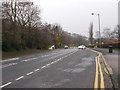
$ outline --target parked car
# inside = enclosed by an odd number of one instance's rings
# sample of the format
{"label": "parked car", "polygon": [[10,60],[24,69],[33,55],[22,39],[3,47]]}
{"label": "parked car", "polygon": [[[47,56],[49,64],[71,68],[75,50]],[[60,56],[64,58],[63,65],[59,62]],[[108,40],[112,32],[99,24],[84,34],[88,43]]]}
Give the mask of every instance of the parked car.
{"label": "parked car", "polygon": [[68,46],[66,45],[65,44],[64,49],[68,49]]}

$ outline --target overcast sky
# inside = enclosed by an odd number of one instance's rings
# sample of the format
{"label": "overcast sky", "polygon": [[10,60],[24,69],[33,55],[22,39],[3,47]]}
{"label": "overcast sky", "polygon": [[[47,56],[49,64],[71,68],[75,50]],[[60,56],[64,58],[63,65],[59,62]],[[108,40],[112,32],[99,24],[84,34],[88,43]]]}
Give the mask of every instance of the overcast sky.
{"label": "overcast sky", "polygon": [[[90,22],[93,22],[94,26],[94,31],[95,33],[98,29],[98,22],[97,13],[101,14],[100,15],[101,23],[101,31],[103,31],[103,28],[108,27],[112,29],[118,24],[118,1],[120,0],[32,0],[33,2],[39,6],[40,6],[41,12],[42,21],[45,22],[47,22],[51,24],[57,23],[61,25],[63,29],[64,30],[69,32],[76,33],[86,36],[88,36],[89,26]],[[93,12],[97,14],[93,16],[91,14]]]}

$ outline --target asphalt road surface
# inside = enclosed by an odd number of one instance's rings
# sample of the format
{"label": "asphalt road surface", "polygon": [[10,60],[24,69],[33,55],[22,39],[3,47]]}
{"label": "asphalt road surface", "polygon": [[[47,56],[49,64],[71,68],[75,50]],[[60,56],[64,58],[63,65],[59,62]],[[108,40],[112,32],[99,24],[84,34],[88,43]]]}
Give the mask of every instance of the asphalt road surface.
{"label": "asphalt road surface", "polygon": [[95,73],[96,69],[96,65],[95,58],[98,54],[87,49],[82,50],[74,49],[60,49],[62,50],[58,50],[46,52],[39,54],[30,56],[26,56],[6,61],[3,61],[2,64],[2,73],[2,86],[0,86],[1,88],[5,87],[3,88],[92,88],[94,87]]}

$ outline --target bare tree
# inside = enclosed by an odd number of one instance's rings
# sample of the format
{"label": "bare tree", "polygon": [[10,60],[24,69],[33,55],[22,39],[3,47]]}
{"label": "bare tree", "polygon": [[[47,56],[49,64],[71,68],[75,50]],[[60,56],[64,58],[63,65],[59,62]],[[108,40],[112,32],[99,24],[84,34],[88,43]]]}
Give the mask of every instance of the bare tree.
{"label": "bare tree", "polygon": [[104,28],[103,34],[103,38],[107,40],[110,40],[112,35],[112,33],[110,32],[112,32],[110,28],[106,27],[107,28]]}
{"label": "bare tree", "polygon": [[[20,36],[18,34],[18,30],[20,29],[17,29],[17,8],[18,0],[14,1],[16,0],[9,0],[2,3],[2,18],[7,20],[10,21],[10,25],[11,23],[10,28],[11,32],[12,36],[11,34],[12,39],[14,39],[12,43],[13,46],[17,48],[19,47],[17,47],[20,43]],[[3,32],[4,34],[4,31]]]}
{"label": "bare tree", "polygon": [[[10,29],[9,33],[13,34],[11,35],[12,39],[15,39],[11,42],[13,43],[12,46],[19,48],[25,47],[26,43],[29,46],[34,46],[32,45],[34,41],[33,35],[34,35],[36,31],[33,31],[37,29],[34,29],[39,27],[41,23],[39,13],[40,15],[40,11],[36,5],[35,7],[33,3],[28,1],[24,2],[22,1],[24,0],[7,0],[2,3],[2,19],[10,21],[10,25],[11,24],[9,29]],[[5,34],[4,32],[6,32],[4,28],[3,32]]]}
{"label": "bare tree", "polygon": [[119,26],[117,24],[114,29],[111,33],[112,33],[111,36],[112,34],[111,38],[114,40],[120,40],[120,39]]}
{"label": "bare tree", "polygon": [[76,44],[77,45],[81,44],[85,44],[87,41],[85,37],[79,34],[74,34],[64,31],[60,25],[58,24],[54,24],[42,23],[41,20],[40,13],[40,9],[31,2],[28,0],[25,3],[24,0],[7,0],[2,3],[2,15],[3,23],[2,21],[3,28],[2,26],[3,34],[3,40],[2,44],[4,52],[5,51],[9,51],[12,49],[19,50],[28,48],[33,49],[31,48],[43,49],[47,49],[49,46],[50,45],[54,44],[55,45],[58,47],[62,47],[64,45]]}

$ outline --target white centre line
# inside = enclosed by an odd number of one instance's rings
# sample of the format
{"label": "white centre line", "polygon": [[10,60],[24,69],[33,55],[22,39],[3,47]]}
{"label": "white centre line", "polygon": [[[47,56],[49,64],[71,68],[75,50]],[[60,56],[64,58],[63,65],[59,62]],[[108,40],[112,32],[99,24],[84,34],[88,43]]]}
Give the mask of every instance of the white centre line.
{"label": "white centre line", "polygon": [[[41,69],[45,68],[48,66],[49,66],[67,57],[73,54],[74,53],[76,53],[74,52],[72,53],[71,53],[65,56],[60,58],[55,61],[45,65],[41,67]],[[6,86],[11,84],[13,82],[9,82],[1,86],[0,87],[1,88],[2,88]],[[38,58],[33,58],[24,60],[22,61],[29,61],[37,59]],[[15,80],[17,81],[25,77],[26,76],[22,76],[16,79]],[[9,64],[6,66],[16,65],[18,63],[11,63],[13,64]],[[34,72],[29,72],[31,73],[27,73],[26,75],[30,75]],[[37,70],[33,70],[36,72],[40,70],[40,69],[35,69]],[[53,58],[52,56],[51,58]],[[47,55],[46,54],[46,56],[47,56]]]}
{"label": "white centre line", "polygon": [[41,69],[35,69],[37,70],[33,70],[36,72],[40,70]]}
{"label": "white centre line", "polygon": [[25,77],[23,76],[20,77],[15,80],[19,80]]}
{"label": "white centre line", "polygon": [[74,51],[73,53],[71,53],[65,56],[60,58],[55,61],[52,62],[41,67],[41,69],[46,68],[46,67],[51,65],[62,60],[63,59],[75,53]]}
{"label": "white centre line", "polygon": [[45,66],[47,66],[52,65],[50,63]]}
{"label": "white centre line", "polygon": [[47,66],[42,66],[41,69],[45,68]]}
{"label": "white centre line", "polygon": [[27,73],[27,75],[30,75],[34,72],[29,72],[31,73]]}
{"label": "white centre line", "polygon": [[11,84],[13,82],[9,82],[5,84],[1,86],[0,87],[1,88],[2,88]]}
{"label": "white centre line", "polygon": [[54,62],[49,63],[52,64],[54,64]]}

